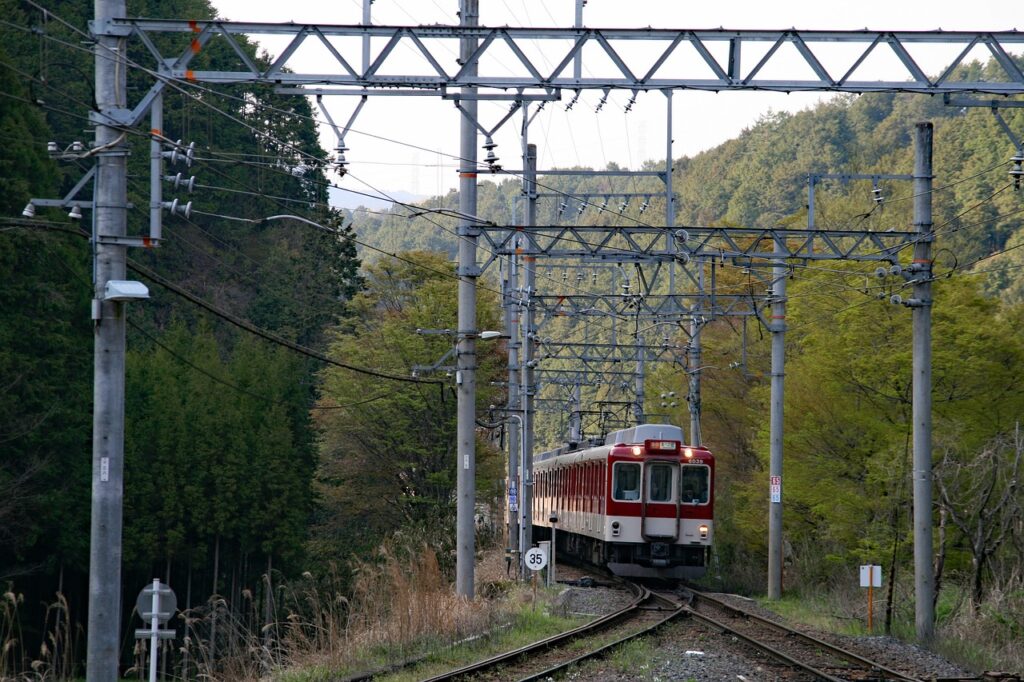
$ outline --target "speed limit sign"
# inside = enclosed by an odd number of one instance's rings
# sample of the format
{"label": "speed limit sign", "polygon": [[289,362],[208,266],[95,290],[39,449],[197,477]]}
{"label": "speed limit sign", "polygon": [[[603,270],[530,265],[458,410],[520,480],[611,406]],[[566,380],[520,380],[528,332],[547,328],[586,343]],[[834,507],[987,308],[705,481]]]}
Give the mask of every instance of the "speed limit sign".
{"label": "speed limit sign", "polygon": [[525,555],[525,564],[528,569],[535,571],[539,571],[546,567],[548,560],[547,553],[541,548],[534,547],[528,550]]}

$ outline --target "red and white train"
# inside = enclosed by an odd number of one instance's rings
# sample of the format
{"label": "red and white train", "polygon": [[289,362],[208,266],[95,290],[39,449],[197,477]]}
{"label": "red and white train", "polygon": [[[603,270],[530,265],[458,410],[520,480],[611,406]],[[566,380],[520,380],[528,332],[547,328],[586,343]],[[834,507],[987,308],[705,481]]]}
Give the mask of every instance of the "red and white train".
{"label": "red and white train", "polygon": [[694,578],[705,574],[714,533],[714,458],[706,448],[685,445],[682,430],[676,425],[644,424],[608,434],[603,445],[570,451],[567,447],[538,455],[534,459],[533,540],[549,540],[554,525],[558,555],[570,554],[588,562],[608,567],[614,574],[633,577]]}

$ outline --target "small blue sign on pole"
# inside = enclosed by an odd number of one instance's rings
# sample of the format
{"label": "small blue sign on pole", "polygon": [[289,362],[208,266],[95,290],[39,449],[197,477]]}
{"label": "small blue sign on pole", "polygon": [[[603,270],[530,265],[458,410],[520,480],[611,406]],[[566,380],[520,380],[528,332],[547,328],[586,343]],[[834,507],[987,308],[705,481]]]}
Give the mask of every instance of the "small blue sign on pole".
{"label": "small blue sign on pole", "polygon": [[515,483],[516,482],[512,482],[509,488],[508,497],[509,495],[509,509],[512,513],[518,511],[517,490]]}

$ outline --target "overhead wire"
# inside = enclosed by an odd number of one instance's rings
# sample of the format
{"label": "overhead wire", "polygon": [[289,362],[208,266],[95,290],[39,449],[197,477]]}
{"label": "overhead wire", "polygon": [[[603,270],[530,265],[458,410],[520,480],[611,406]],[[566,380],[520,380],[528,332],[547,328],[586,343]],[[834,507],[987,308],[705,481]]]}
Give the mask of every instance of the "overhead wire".
{"label": "overhead wire", "polygon": [[[127,324],[152,343],[166,352],[178,362],[207,377],[216,383],[228,387],[235,391],[271,404],[288,405],[284,401],[246,389],[228,380],[218,376],[195,364],[183,356],[151,334],[129,317],[125,317]],[[34,221],[18,221],[10,229],[37,229],[41,227],[80,237],[85,236],[81,230],[60,224],[32,220]],[[63,254],[54,252],[58,258],[58,262],[81,284],[88,290],[92,290],[92,284],[66,262]]]}
{"label": "overhead wire", "polygon": [[[248,106],[255,106],[268,111],[304,118],[319,124],[329,123],[313,114],[309,115],[282,109],[263,102],[249,100],[215,90],[197,83],[171,78],[127,58],[126,62],[132,67],[144,72],[213,111],[227,117],[259,135],[267,134],[248,123],[206,101],[189,93],[188,88],[235,101]],[[350,132],[398,145],[429,152],[442,154],[458,161],[468,161],[457,154],[433,149],[356,129],[350,128]],[[300,155],[320,163],[325,163],[325,159],[318,157],[287,142],[277,140],[283,147],[288,148]],[[562,194],[587,206],[594,206],[590,202],[554,187],[549,187],[538,181],[538,187]],[[48,35],[42,36],[68,47],[92,53],[88,48],[72,44]],[[59,21],[84,37],[91,39],[91,35],[49,12]],[[523,175],[503,169],[497,172],[523,180]],[[647,227],[655,226],[632,216],[626,216],[627,219]],[[48,11],[33,0],[24,1],[43,11]],[[12,25],[28,32],[28,27]],[[117,55],[105,57],[109,59],[118,59]]]}
{"label": "overhead wire", "polygon": [[[310,156],[312,158],[319,158],[309,154],[308,152],[304,152],[303,150],[297,150],[295,151],[299,151],[300,154],[306,154]],[[249,126],[255,133],[256,131],[256,129]],[[931,190],[934,191],[938,191],[939,188],[935,188],[937,189]],[[571,196],[567,194],[569,193],[562,193],[565,194],[567,196]],[[240,122],[244,125],[246,124],[244,122]],[[393,142],[395,142],[392,140],[388,140]],[[871,212],[870,211],[868,215],[870,215]],[[393,254],[387,254],[390,255],[395,255]],[[226,113],[224,112],[219,112],[222,113]],[[397,203],[401,203],[399,202],[394,202]],[[228,217],[226,216],[221,216],[224,217]],[[32,3],[30,4],[34,4],[36,3]],[[636,222],[640,222],[642,221],[638,221]],[[892,200],[895,201],[896,199]],[[231,116],[229,115],[228,115],[229,117]],[[966,213],[966,211],[963,212]],[[214,92],[216,91],[211,91]],[[219,94],[221,93],[216,93]],[[872,211],[874,210],[873,208]],[[430,221],[433,222],[435,221]],[[261,106],[263,106],[262,104]],[[287,144],[286,142],[285,144]],[[400,142],[399,144],[401,144]],[[343,187],[342,189],[344,189]],[[587,203],[589,203],[588,201]],[[970,210],[969,208],[968,210]],[[979,174],[980,176],[980,173]]]}

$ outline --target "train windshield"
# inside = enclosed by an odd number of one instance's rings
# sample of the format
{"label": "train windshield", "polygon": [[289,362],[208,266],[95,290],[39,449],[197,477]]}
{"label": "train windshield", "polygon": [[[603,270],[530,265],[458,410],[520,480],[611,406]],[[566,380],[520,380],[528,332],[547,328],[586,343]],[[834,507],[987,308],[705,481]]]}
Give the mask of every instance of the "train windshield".
{"label": "train windshield", "polygon": [[709,483],[710,477],[710,470],[708,466],[704,465],[691,464],[681,466],[681,494],[680,501],[685,504],[708,504],[710,489]]}
{"label": "train windshield", "polygon": [[641,477],[641,465],[637,463],[618,462],[614,465],[613,496],[614,500],[629,501],[636,501],[640,499]]}
{"label": "train windshield", "polygon": [[651,463],[649,467],[648,475],[649,479],[648,486],[648,501],[653,502],[672,502],[673,465],[666,463]]}

